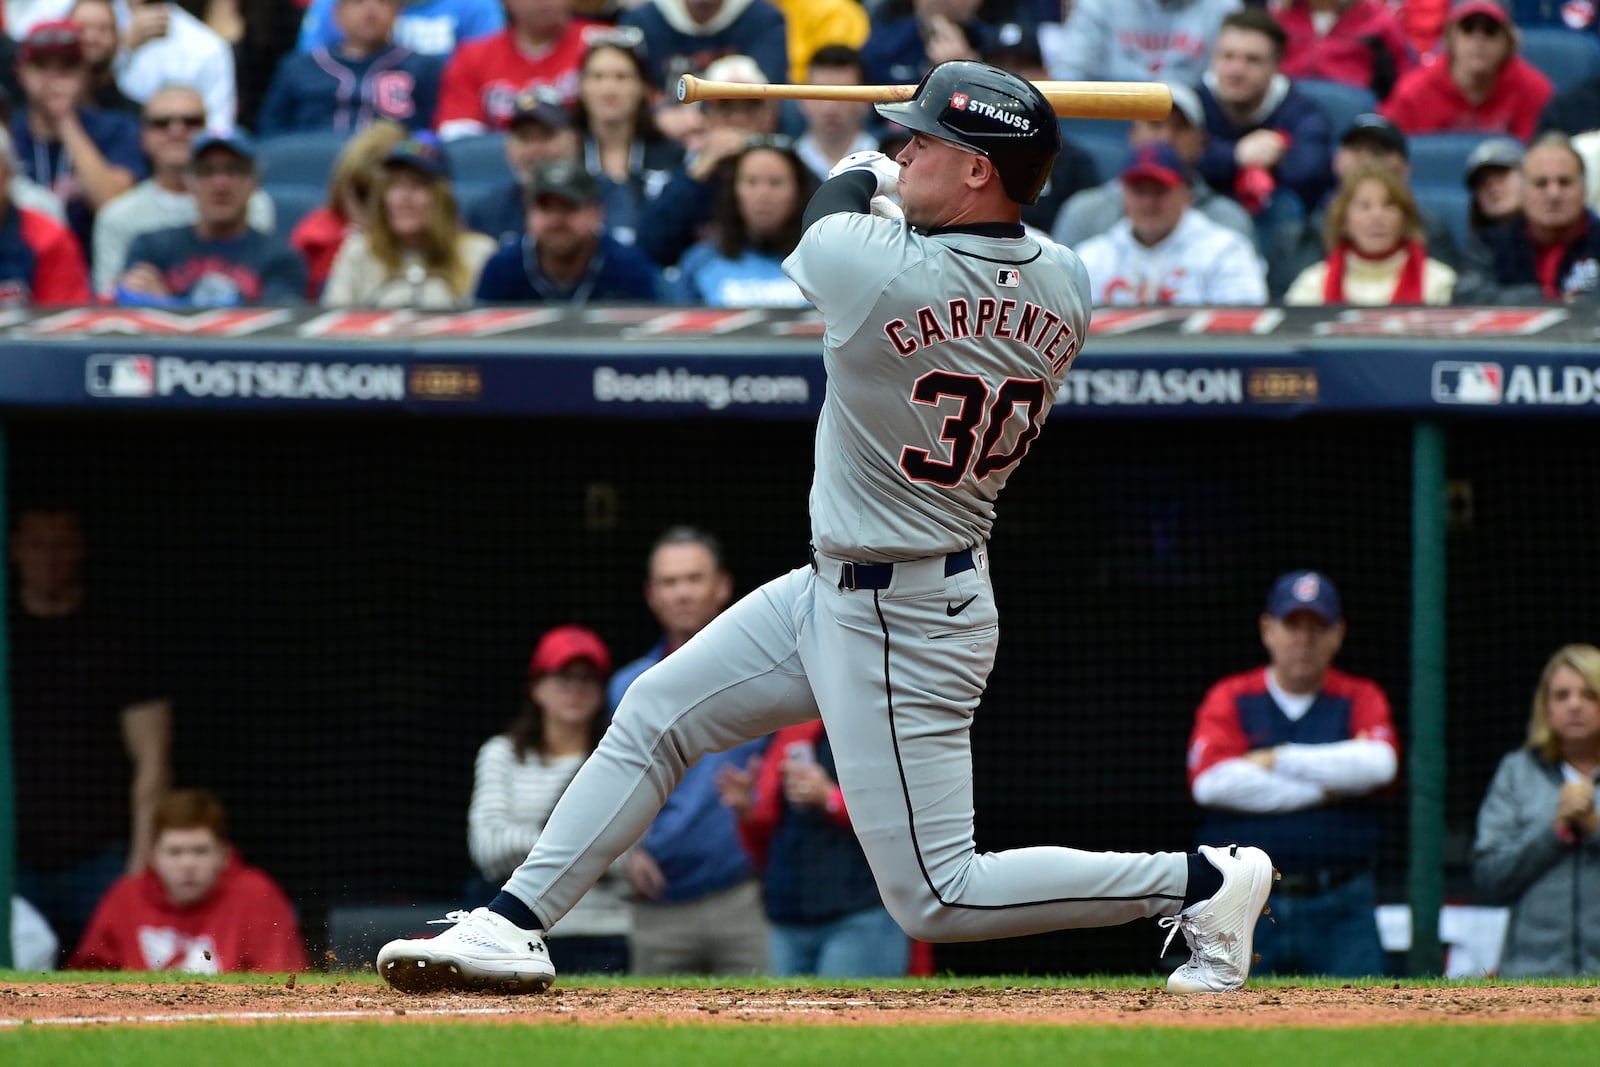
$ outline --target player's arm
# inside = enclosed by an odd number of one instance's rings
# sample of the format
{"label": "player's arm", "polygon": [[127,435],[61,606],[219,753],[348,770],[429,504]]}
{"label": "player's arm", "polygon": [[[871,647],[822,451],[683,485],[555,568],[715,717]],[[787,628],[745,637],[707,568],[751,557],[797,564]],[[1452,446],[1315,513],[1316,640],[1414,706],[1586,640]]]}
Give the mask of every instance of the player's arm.
{"label": "player's arm", "polygon": [[846,171],[828,179],[811,198],[803,214],[803,224],[806,229],[822,218],[840,212],[869,213],[872,198],[876,193],[879,180],[869,172],[862,170]]}

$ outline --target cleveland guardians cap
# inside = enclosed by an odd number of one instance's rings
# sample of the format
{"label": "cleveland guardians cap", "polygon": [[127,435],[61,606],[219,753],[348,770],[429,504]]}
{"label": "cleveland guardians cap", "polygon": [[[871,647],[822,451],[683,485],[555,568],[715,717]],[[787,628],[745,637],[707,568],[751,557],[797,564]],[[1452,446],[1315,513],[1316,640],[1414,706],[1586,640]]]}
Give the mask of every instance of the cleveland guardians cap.
{"label": "cleveland guardians cap", "polygon": [[1267,613],[1281,620],[1298,611],[1310,612],[1331,626],[1342,618],[1342,607],[1339,593],[1331,581],[1317,571],[1301,570],[1287,573],[1277,580],[1269,594],[1266,605]]}
{"label": "cleveland guardians cap", "polygon": [[1141,179],[1157,181],[1171,189],[1187,184],[1186,168],[1174,148],[1166,142],[1148,142],[1139,146],[1131,153],[1119,175],[1124,183]]}

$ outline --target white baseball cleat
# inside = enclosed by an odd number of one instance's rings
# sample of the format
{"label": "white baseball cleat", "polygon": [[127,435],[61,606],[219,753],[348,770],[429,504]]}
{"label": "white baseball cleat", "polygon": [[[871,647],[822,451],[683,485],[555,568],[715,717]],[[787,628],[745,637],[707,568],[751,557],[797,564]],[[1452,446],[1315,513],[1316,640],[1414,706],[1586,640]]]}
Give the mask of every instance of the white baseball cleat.
{"label": "white baseball cleat", "polygon": [[449,929],[434,937],[393,940],[384,946],[377,956],[377,970],[392,987],[403,992],[482,991],[513,993],[534,993],[548,990],[555,973],[542,931],[524,929],[482,906],[469,912],[455,911],[432,923],[452,923]]}
{"label": "white baseball cleat", "polygon": [[1225,993],[1242,989],[1253,961],[1253,935],[1256,922],[1264,912],[1271,885],[1278,875],[1266,853],[1257,847],[1230,846],[1225,849],[1202,845],[1198,851],[1222,873],[1222,886],[1212,898],[1195,903],[1178,914],[1160,919],[1159,924],[1170,931],[1162,949],[1163,955],[1177,932],[1181,930],[1191,951],[1191,960],[1177,968],[1168,978],[1167,989],[1174,993]]}

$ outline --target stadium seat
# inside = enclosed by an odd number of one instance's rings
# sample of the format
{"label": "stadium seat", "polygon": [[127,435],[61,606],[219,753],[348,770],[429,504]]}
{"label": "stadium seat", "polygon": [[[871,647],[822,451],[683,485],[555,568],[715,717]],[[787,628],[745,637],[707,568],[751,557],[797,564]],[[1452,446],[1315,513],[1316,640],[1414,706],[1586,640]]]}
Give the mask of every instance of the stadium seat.
{"label": "stadium seat", "polygon": [[337,155],[349,139],[349,134],[321,130],[276,135],[261,141],[258,146],[258,160],[264,183],[311,185],[326,185]]}
{"label": "stadium seat", "polygon": [[1433,185],[1459,188],[1463,184],[1466,161],[1472,150],[1489,135],[1480,133],[1431,133],[1414,135],[1407,139],[1412,181],[1417,186]]}
{"label": "stadium seat", "polygon": [[1100,135],[1087,136],[1077,131],[1069,136],[1072,142],[1089,154],[1101,181],[1105,181],[1117,177],[1130,154],[1130,149],[1125,138],[1117,138]]}
{"label": "stadium seat", "polygon": [[1072,119],[1061,122],[1062,133],[1064,138],[1080,143],[1087,138],[1097,138],[1116,141],[1126,146],[1128,133],[1132,122],[1126,120],[1106,119]]}
{"label": "stadium seat", "polygon": [[1414,189],[1419,204],[1431,214],[1444,219],[1449,225],[1459,247],[1465,251],[1469,238],[1469,214],[1471,203],[1471,192],[1458,183],[1454,185],[1422,185]]}
{"label": "stadium seat", "polygon": [[272,199],[275,207],[276,233],[286,240],[300,220],[316,208],[322,206],[328,199],[327,187],[297,183],[276,183],[268,182],[263,184],[263,188]]}
{"label": "stadium seat", "polygon": [[459,186],[463,184],[480,184],[504,182],[512,176],[504,155],[503,134],[487,134],[479,136],[464,137],[444,143],[445,153],[450,163],[453,181]]}
{"label": "stadium seat", "polygon": [[1600,69],[1600,39],[1591,31],[1578,31],[1559,26],[1530,26],[1521,28],[1521,55],[1547,76],[1558,94],[1572,87]]}
{"label": "stadium seat", "polygon": [[1358,114],[1376,111],[1378,101],[1372,92],[1368,89],[1334,81],[1314,79],[1298,79],[1293,82],[1293,87],[1313,100],[1328,117],[1335,142]]}

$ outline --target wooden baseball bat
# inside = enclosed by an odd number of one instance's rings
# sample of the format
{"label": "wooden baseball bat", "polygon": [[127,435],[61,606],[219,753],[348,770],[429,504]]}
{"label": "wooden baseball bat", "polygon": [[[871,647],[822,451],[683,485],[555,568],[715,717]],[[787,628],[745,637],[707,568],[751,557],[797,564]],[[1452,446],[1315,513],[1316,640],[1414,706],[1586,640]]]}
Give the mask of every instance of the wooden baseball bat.
{"label": "wooden baseball bat", "polygon": [[[1172,111],[1172,93],[1166,84],[1152,82],[1044,81],[1036,82],[1060,117],[1159,121]],[[854,85],[757,84],[711,81],[685,74],[678,82],[677,99],[684,104],[707,99],[801,99],[876,102],[904,101],[914,96],[916,85]]]}

